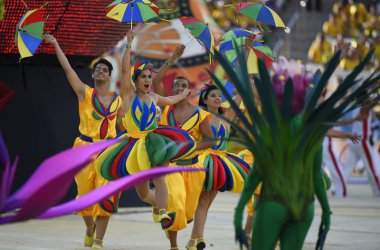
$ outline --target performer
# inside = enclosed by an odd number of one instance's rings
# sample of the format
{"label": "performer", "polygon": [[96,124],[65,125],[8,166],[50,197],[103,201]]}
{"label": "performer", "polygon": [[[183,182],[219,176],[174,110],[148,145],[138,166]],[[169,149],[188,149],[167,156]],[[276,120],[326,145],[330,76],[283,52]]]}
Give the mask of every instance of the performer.
{"label": "performer", "polygon": [[331,180],[334,186],[333,192],[334,196],[339,197],[346,197],[347,193],[347,179],[345,174],[344,169],[336,154],[332,144],[332,138],[346,138],[351,140],[355,144],[359,142],[360,138],[359,136],[340,131],[332,129],[327,132],[327,133],[325,138],[323,142],[323,158],[322,162],[324,166],[328,168],[330,174]]}
{"label": "performer", "polygon": [[[117,93],[107,91],[109,86],[112,69],[112,65],[106,59],[101,59],[94,64],[94,69],[93,76],[95,87],[92,88],[82,82],[71,66],[56,40],[53,36],[46,34],[44,40],[53,45],[60,63],[72,88],[78,97],[80,122],[79,127],[80,136],[75,139],[74,147],[80,146],[114,137],[116,136],[116,120],[118,112],[122,102]],[[117,195],[99,203],[77,212],[83,219],[86,225],[86,232],[84,240],[84,246],[98,249],[102,249],[102,243],[107,227],[110,216],[117,211],[118,201],[118,195]],[[75,178],[77,186],[78,198],[92,191],[107,184],[107,181],[97,174],[95,170],[95,164],[93,161],[79,173]]]}
{"label": "performer", "polygon": [[354,110],[355,114],[353,116],[357,118],[353,123],[353,133],[359,135],[361,139],[359,144],[349,143],[348,148],[350,153],[345,163],[346,171],[346,177],[348,178],[352,172],[354,168],[360,159],[362,159],[366,170],[368,173],[368,177],[372,188],[373,196],[380,196],[380,165],[379,155],[375,148],[371,146],[369,141],[370,137],[370,122],[372,114],[371,109],[378,103],[374,102],[359,109]]}
{"label": "performer", "polygon": [[[197,207],[199,198],[205,178],[205,172],[183,173],[170,174],[166,178],[169,193],[168,210],[174,212],[170,215],[175,219],[166,225],[166,230],[172,250],[178,249],[177,240],[177,232],[186,227],[187,223],[192,221]],[[177,161],[172,165],[184,165],[195,168],[203,168],[203,163],[200,161],[198,156],[202,153],[204,149],[209,148],[214,145],[213,134],[209,123],[210,113],[191,104],[187,98],[174,105],[164,107],[160,120],[160,124],[180,128],[188,132],[197,142],[196,151],[192,154],[181,160]],[[185,48],[183,45],[176,49],[173,54],[161,68],[154,79],[154,87],[156,92],[165,96],[164,88],[161,81],[174,62],[181,56]],[[184,77],[181,76],[174,79],[172,86],[172,94],[179,94],[189,89],[189,81]]]}
{"label": "performer", "polygon": [[[215,145],[205,151],[200,157],[200,161],[203,162],[206,169],[206,176],[203,190],[199,198],[199,202],[195,214],[193,227],[191,237],[186,246],[188,250],[196,247],[196,249],[204,249],[206,244],[203,238],[205,225],[208,211],[212,203],[219,191],[223,191],[241,192],[244,186],[244,181],[250,169],[249,165],[237,156],[227,152],[227,143],[229,138],[230,124],[224,121],[215,114],[219,113],[229,120],[233,119],[235,114],[231,109],[227,109],[224,113],[221,107],[222,100],[220,91],[215,85],[207,84],[201,91],[199,102],[199,107],[212,112],[210,123],[216,143]],[[240,97],[238,96],[236,102],[240,104]]]}
{"label": "performer", "polygon": [[[177,159],[193,151],[195,147],[195,143],[189,135],[182,130],[170,128],[158,128],[156,119],[157,105],[171,105],[187,98],[190,92],[188,89],[174,96],[164,97],[149,91],[152,83],[152,66],[144,63],[136,63],[132,70],[133,72],[131,77],[130,62],[130,50],[133,39],[133,31],[129,30],[127,34],[128,43],[123,57],[122,68],[122,108],[125,113],[122,120],[123,125],[127,131],[119,137],[125,139],[102,152],[98,157],[96,163],[96,169],[106,180],[112,180],[154,167],[167,165],[171,159]],[[164,176],[153,180],[155,187],[155,191],[150,190],[148,181],[136,186],[136,190],[141,200],[153,206],[153,215],[157,222],[161,222],[163,227],[164,222],[169,222],[170,218],[166,211],[168,194]]]}

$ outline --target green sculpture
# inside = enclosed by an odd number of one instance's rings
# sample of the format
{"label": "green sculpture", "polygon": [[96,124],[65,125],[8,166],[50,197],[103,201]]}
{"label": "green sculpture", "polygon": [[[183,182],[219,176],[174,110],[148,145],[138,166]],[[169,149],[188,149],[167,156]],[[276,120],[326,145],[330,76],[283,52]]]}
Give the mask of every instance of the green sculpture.
{"label": "green sculpture", "polygon": [[[293,86],[291,79],[286,82],[281,107],[278,105],[270,77],[264,63],[259,60],[259,75],[254,77],[254,85],[259,95],[262,106],[261,113],[255,105],[255,98],[247,70],[246,60],[241,49],[236,49],[239,57],[239,67],[233,68],[221,54],[216,53],[216,58],[223,67],[226,73],[235,86],[243,101],[249,114],[248,118],[242,113],[217,77],[210,72],[214,80],[233,108],[246,129],[241,128],[231,121],[231,125],[243,135],[245,146],[255,155],[255,161],[236,209],[234,221],[236,233],[236,239],[240,242],[240,246],[244,245],[248,247],[246,236],[242,228],[242,216],[245,205],[261,180],[262,184],[261,198],[258,204],[253,224],[252,239],[252,249],[259,250],[273,250],[278,239],[282,250],[293,250],[302,249],[303,243],[314,216],[314,195],[319,201],[322,208],[322,218],[317,245],[316,249],[323,249],[323,244],[330,226],[330,217],[331,213],[327,197],[321,169],[322,141],[326,133],[343,114],[356,108],[371,99],[370,95],[376,91],[376,84],[380,79],[380,74],[378,70],[362,81],[356,78],[371,59],[373,52],[369,53],[357,67],[345,78],[343,82],[333,94],[322,103],[317,103],[329,79],[340,62],[340,51],[337,52],[329,62],[324,73],[314,76],[313,83],[308,91],[305,105],[301,113],[294,115],[291,111],[291,105]],[[354,85],[361,85],[352,91]]]}

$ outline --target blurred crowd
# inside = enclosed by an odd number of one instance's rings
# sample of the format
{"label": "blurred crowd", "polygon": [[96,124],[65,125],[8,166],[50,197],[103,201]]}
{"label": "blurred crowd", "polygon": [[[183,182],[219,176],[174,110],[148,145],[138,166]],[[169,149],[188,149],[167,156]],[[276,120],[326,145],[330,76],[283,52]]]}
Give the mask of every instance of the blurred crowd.
{"label": "blurred crowd", "polygon": [[342,44],[346,41],[351,42],[352,48],[347,57],[342,60],[339,67],[344,70],[352,70],[369,51],[372,47],[376,50],[371,67],[375,68],[380,66],[380,13],[379,1],[369,1],[343,0],[334,4],[328,20],[323,23],[322,32],[318,33],[309,50],[308,55],[309,60],[317,64],[324,64],[331,58],[335,46]]}

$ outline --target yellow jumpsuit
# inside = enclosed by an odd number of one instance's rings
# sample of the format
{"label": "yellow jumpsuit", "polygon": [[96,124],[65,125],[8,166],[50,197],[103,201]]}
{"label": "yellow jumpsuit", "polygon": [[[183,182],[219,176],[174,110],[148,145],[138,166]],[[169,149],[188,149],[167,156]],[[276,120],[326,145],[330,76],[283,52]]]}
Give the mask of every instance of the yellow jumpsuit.
{"label": "yellow jumpsuit", "polygon": [[[168,189],[168,205],[167,210],[172,219],[170,223],[163,228],[170,231],[178,231],[186,227],[188,222],[192,221],[198,204],[199,196],[200,196],[205,178],[205,172],[184,172],[182,173],[176,173],[165,176]],[[202,139],[202,136],[199,125],[206,119],[210,119],[210,114],[206,111],[195,107],[194,112],[190,118],[186,120],[186,122],[181,125],[175,120],[174,113],[174,106],[166,106],[161,116],[160,125],[166,125],[183,129],[189,133],[194,139],[198,141]],[[203,163],[197,158],[204,151],[197,151],[172,164],[172,166],[185,165],[183,166],[194,168],[203,168]]]}
{"label": "yellow jumpsuit", "polygon": [[[80,136],[75,139],[74,143],[74,147],[85,145],[94,142],[104,140],[108,138],[114,138],[116,135],[116,126],[117,112],[120,107],[122,102],[120,97],[114,92],[108,92],[108,94],[115,96],[108,108],[104,106],[97,97],[94,89],[86,85],[85,88],[85,96],[83,101],[79,103],[79,113],[80,121],[79,128]],[[95,170],[95,162],[92,162],[76,175],[75,179],[77,186],[77,198],[82,196],[95,189],[105,185],[107,181],[97,174]],[[100,202],[82,210],[78,211],[78,215],[85,216],[91,216],[95,217],[102,216],[108,216],[117,211],[118,196],[116,195],[106,200]]]}

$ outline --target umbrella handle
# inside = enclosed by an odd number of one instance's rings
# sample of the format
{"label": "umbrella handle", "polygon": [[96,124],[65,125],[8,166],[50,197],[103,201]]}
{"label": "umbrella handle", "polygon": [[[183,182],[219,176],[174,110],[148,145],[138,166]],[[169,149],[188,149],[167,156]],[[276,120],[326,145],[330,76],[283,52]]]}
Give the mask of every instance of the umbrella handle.
{"label": "umbrella handle", "polygon": [[193,37],[184,45],[186,46],[195,38]]}

